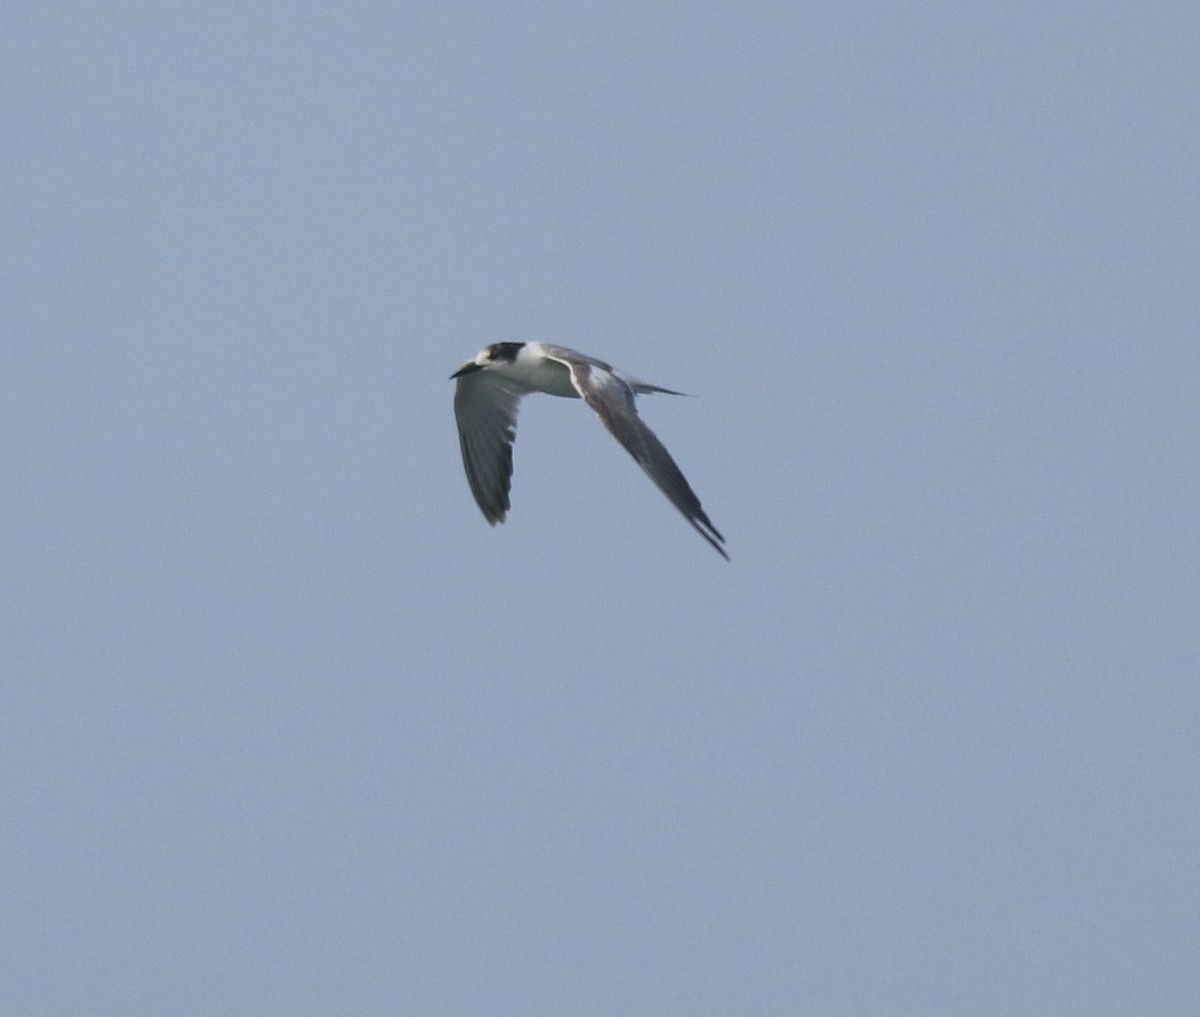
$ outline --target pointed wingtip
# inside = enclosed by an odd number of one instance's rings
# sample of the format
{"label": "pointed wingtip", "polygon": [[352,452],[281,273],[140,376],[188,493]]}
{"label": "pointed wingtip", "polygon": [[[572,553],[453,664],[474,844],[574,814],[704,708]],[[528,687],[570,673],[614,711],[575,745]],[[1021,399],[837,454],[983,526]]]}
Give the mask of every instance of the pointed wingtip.
{"label": "pointed wingtip", "polygon": [[727,561],[731,561],[730,557],[723,546],[724,537],[708,522],[706,516],[702,521],[690,516],[688,520],[696,531]]}

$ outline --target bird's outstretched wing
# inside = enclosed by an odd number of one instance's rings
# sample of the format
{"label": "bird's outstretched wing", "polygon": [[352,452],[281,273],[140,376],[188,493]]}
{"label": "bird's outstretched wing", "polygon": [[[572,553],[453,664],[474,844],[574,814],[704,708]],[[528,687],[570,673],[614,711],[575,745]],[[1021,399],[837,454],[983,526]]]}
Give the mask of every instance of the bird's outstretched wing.
{"label": "bird's outstretched wing", "polygon": [[513,468],[513,453],[519,400],[524,393],[491,372],[478,370],[458,376],[454,399],[454,408],[464,469],[473,495],[487,521],[493,525],[504,520],[510,507],[509,495]]}
{"label": "bird's outstretched wing", "polygon": [[[729,557],[722,546],[724,538],[707,517],[697,497],[668,451],[654,433],[639,417],[636,408],[633,388],[604,365],[583,360],[563,359],[571,372],[572,383],[583,399],[597,414],[606,427],[679,511],[710,545],[728,561]],[[670,390],[646,386],[648,390],[666,392]]]}

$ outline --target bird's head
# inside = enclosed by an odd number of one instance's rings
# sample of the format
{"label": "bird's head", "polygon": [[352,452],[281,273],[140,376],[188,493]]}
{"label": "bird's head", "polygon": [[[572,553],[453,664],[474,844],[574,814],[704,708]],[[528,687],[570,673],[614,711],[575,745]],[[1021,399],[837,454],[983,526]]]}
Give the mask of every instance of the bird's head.
{"label": "bird's head", "polygon": [[451,379],[455,379],[500,363],[512,363],[525,343],[521,342],[500,342],[489,345],[472,360],[465,363],[455,372],[451,375]]}

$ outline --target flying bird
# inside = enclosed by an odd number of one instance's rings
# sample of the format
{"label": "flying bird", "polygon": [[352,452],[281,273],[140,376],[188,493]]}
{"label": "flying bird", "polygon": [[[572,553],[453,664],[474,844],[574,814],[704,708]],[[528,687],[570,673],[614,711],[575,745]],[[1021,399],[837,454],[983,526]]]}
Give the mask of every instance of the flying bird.
{"label": "flying bird", "polygon": [[676,463],[656,435],[638,416],[634,395],[652,393],[683,394],[635,379],[592,357],[564,347],[536,342],[503,342],[491,344],[451,375],[456,381],[454,407],[463,462],[469,486],[486,520],[493,525],[504,520],[509,509],[518,404],[523,396],[537,391],[566,398],[582,398],[670,501],[711,546],[728,561],[723,537],[711,522]]}

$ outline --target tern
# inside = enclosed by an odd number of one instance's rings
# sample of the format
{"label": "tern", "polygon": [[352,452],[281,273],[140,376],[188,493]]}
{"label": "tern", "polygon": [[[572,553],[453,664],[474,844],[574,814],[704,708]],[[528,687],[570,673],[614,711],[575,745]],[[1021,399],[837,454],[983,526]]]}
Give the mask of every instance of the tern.
{"label": "tern", "polygon": [[499,342],[488,346],[449,377],[456,380],[454,406],[463,463],[471,491],[489,525],[504,521],[509,508],[518,404],[523,396],[537,392],[584,400],[611,433],[694,528],[727,561],[723,537],[709,519],[678,466],[656,435],[638,416],[634,395],[651,393],[684,394],[638,380],[593,357],[559,346],[536,342]]}

